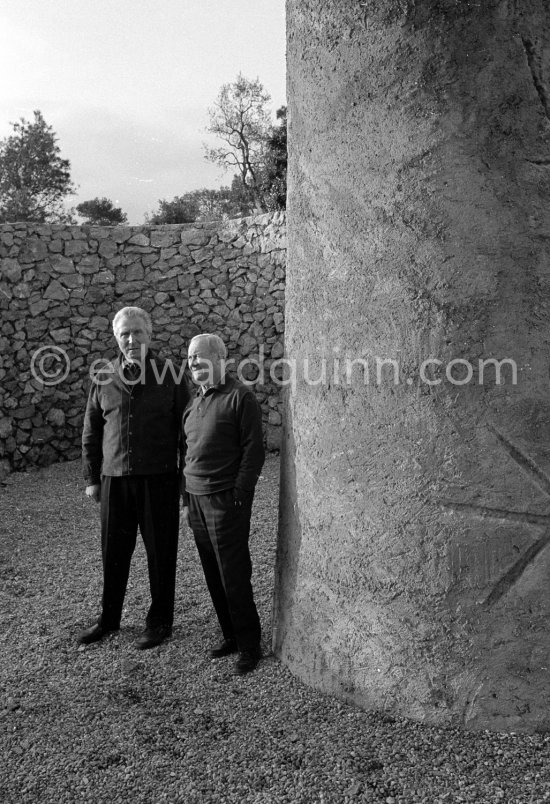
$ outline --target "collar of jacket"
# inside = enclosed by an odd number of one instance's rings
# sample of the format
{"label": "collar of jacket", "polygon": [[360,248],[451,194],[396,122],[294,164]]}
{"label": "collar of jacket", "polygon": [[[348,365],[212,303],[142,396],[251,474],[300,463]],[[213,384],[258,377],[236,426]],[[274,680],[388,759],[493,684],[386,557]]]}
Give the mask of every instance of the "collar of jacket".
{"label": "collar of jacket", "polygon": [[225,374],[218,384],[213,386],[209,386],[205,391],[202,390],[202,386],[199,386],[197,390],[197,395],[201,395],[205,396],[208,392],[213,391],[219,391],[223,393],[229,393],[234,385],[234,379],[230,374]]}
{"label": "collar of jacket", "polygon": [[[153,379],[158,380],[159,373],[162,373],[161,363],[165,363],[153,350],[149,349],[145,358],[145,381]],[[124,369],[126,362],[123,354],[119,353],[112,363],[115,375],[126,390],[132,389],[137,382],[131,379],[129,386],[124,377]],[[153,373],[152,364],[159,366],[157,370]],[[141,376],[142,367],[140,363],[140,373],[138,376],[138,381]]]}
{"label": "collar of jacket", "polygon": [[[156,364],[163,362],[155,352],[149,348],[145,356],[145,367],[146,371],[150,368],[150,364],[154,362]],[[128,361],[125,357],[121,351],[113,362],[117,368],[123,369],[127,366],[131,365],[132,361]],[[141,367],[141,363],[137,363]]]}

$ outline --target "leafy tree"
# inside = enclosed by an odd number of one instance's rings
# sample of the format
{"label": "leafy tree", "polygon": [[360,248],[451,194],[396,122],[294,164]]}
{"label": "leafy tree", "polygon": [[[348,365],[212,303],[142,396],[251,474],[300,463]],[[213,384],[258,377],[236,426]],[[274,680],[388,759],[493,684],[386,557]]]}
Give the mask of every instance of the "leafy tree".
{"label": "leafy tree", "polygon": [[166,224],[202,221],[220,220],[224,218],[239,217],[249,214],[250,210],[249,198],[244,196],[242,186],[237,177],[232,186],[218,189],[210,189],[204,188],[188,192],[180,196],[175,196],[172,201],[159,200],[159,209],[150,216],[146,216],[146,224]]}
{"label": "leafy tree", "polygon": [[146,223],[151,225],[166,224],[172,224],[193,222],[198,219],[199,211],[199,205],[193,193],[187,193],[181,196],[176,196],[170,201],[163,199],[159,199],[159,207],[157,211],[151,215],[146,215]]}
{"label": "leafy tree", "polygon": [[199,212],[198,220],[206,221],[211,220],[220,220],[226,218],[240,217],[247,214],[248,206],[248,199],[243,199],[242,187],[238,181],[236,189],[234,185],[235,182],[230,187],[224,186],[218,189],[200,191]]}
{"label": "leafy tree", "polygon": [[270,134],[271,118],[268,106],[270,96],[258,79],[252,81],[239,74],[235,82],[223,85],[213,107],[208,109],[210,124],[207,130],[220,138],[224,144],[217,148],[206,148],[206,158],[224,168],[237,168],[243,191],[253,205],[261,209],[264,207],[261,189],[261,174],[265,164],[266,144]]}
{"label": "leafy tree", "polygon": [[286,209],[287,177],[287,106],[281,106],[276,113],[279,124],[273,127],[266,145],[265,167],[263,173],[261,188],[264,204],[269,210]]}
{"label": "leafy tree", "polygon": [[63,200],[76,191],[70,177],[70,161],[61,158],[56,136],[51,126],[47,125],[40,111],[34,111],[34,121],[30,122],[21,117],[18,123],[12,123],[14,133],[0,142],[0,222],[28,221],[37,222],[72,222],[72,215],[63,208]]}
{"label": "leafy tree", "polygon": [[127,222],[127,215],[119,208],[115,207],[112,201],[105,197],[101,198],[96,198],[81,203],[76,206],[76,210],[80,216],[86,219],[84,223],[94,225],[113,225],[122,224]]}
{"label": "leafy tree", "polygon": [[234,175],[230,187],[228,189],[230,196],[230,208],[228,211],[228,217],[244,217],[250,215],[257,209],[259,205],[253,201],[249,192],[243,185],[239,175]]}

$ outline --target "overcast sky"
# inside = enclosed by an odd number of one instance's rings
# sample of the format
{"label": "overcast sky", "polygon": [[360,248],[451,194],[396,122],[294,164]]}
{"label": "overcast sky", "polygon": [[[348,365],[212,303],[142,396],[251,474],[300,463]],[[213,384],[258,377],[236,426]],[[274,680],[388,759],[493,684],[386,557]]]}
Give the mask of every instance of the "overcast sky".
{"label": "overcast sky", "polygon": [[0,0],[0,138],[12,133],[11,123],[22,117],[32,121],[34,108],[40,110],[57,135],[62,157],[70,160],[72,180],[79,186],[78,195],[70,200],[71,205],[99,196],[107,196],[127,213],[131,224],[142,224],[146,213],[156,210],[159,199],[170,199],[189,190],[230,183],[231,176],[203,159],[203,142],[214,142],[205,130],[208,121],[206,110],[214,101],[222,84],[234,81],[239,72],[252,79],[258,78],[272,97],[273,120],[275,110],[285,103],[285,0]]}

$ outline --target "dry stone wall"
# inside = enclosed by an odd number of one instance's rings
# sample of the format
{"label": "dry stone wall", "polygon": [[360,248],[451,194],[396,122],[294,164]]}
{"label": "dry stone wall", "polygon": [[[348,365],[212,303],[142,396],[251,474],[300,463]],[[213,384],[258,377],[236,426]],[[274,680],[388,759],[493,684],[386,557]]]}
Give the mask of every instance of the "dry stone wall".
{"label": "dry stone wall", "polygon": [[224,222],[159,226],[113,227],[34,225],[22,223],[0,225],[0,476],[8,471],[78,457],[83,414],[93,362],[117,354],[110,324],[116,311],[128,304],[146,307],[153,319],[153,345],[161,354],[179,364],[184,364],[188,340],[197,333],[211,330],[223,336],[240,375],[253,382],[264,413],[267,447],[278,448],[281,418],[279,377],[282,371],[286,237],[284,212]]}

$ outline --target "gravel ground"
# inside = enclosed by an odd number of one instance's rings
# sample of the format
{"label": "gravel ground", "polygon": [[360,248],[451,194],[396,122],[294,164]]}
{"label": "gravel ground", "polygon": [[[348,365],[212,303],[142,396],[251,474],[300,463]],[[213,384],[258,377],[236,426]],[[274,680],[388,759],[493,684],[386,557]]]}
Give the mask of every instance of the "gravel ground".
{"label": "gravel ground", "polygon": [[97,507],[83,496],[79,464],[73,462],[10,477],[0,493],[0,592],[3,615],[0,626],[0,801],[4,804],[123,803],[302,804],[344,804],[354,802],[522,802],[550,802],[550,737],[542,735],[463,733],[361,711],[307,688],[270,654],[270,618],[277,517],[278,458],[270,455],[258,487],[253,524],[252,548],[256,596],[265,632],[265,657],[253,674],[243,677],[232,676],[233,656],[211,662],[205,653],[219,635],[191,537],[182,525],[176,622],[172,640],[152,650],[139,653],[132,644],[140,632],[148,603],[144,549],[140,543],[134,559],[121,632],[96,645],[78,648],[75,640],[80,629],[94,622],[100,597],[100,565]]}

